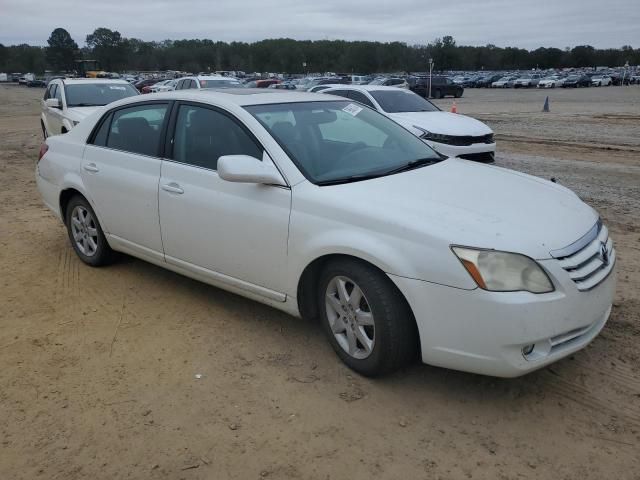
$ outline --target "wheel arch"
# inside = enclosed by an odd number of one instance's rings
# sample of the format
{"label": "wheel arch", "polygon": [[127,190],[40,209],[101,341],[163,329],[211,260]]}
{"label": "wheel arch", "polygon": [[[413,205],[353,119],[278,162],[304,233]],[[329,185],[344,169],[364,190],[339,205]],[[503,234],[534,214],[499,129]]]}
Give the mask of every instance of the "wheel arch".
{"label": "wheel arch", "polygon": [[[299,278],[297,286],[297,297],[298,309],[301,316],[315,321],[319,320],[319,311],[317,301],[317,287],[321,271],[329,262],[341,259],[353,260],[369,266],[377,270],[388,278],[386,272],[378,265],[357,255],[342,253],[330,253],[319,256],[306,265]],[[413,322],[416,323],[416,330],[419,338],[419,331],[411,305],[405,295],[393,281],[389,278],[389,284],[401,297],[406,304],[413,317]]]}

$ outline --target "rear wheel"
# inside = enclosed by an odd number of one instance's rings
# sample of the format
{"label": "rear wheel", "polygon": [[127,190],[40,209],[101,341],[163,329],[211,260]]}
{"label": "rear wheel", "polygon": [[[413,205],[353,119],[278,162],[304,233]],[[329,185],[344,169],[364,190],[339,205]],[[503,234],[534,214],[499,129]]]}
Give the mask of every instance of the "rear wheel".
{"label": "rear wheel", "polygon": [[460,90],[456,90],[454,94],[455,98],[460,98],[462,96],[463,92]]}
{"label": "rear wheel", "polygon": [[434,92],[433,96],[435,99],[439,99],[442,98],[442,95],[440,90],[438,89]]}
{"label": "rear wheel", "polygon": [[43,135],[43,139],[46,140],[48,138],[48,134],[47,133],[46,128],[43,121],[41,119],[41,126]]}
{"label": "rear wheel", "polygon": [[80,195],[76,195],[71,199],[67,205],[65,213],[65,221],[72,246],[76,253],[84,263],[93,266],[99,266],[107,264],[112,260],[113,252],[107,242],[102,229],[92,208],[86,199]]}
{"label": "rear wheel", "polygon": [[414,318],[405,300],[387,276],[370,265],[354,260],[331,261],[323,271],[319,283],[318,299],[323,327],[334,350],[347,366],[364,376],[377,376],[394,370],[414,359],[417,353],[418,339]]}

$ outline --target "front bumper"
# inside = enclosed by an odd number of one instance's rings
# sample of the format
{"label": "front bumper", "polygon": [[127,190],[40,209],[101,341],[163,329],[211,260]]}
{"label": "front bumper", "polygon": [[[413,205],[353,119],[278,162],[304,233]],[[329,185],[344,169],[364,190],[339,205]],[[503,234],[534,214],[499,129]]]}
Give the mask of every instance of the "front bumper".
{"label": "front bumper", "polygon": [[[417,322],[420,338],[422,361],[431,365],[499,377],[516,377],[546,366],[583,348],[595,338],[604,326],[610,314],[615,290],[615,270],[597,286],[589,291],[580,292],[555,260],[539,261],[554,280],[556,291],[538,295],[526,292],[488,292],[480,289],[466,290],[397,276],[389,275],[409,302]],[[524,357],[523,348],[534,344],[532,352]]]}
{"label": "front bumper", "polygon": [[[473,156],[480,154],[486,154],[487,160],[484,161],[493,161],[493,157],[496,149],[496,143],[478,143],[466,146],[457,146],[435,142],[428,140],[423,140],[431,147],[438,152],[448,157],[459,157],[464,158],[469,155],[469,159],[473,159]],[[487,159],[491,156],[491,160]]]}

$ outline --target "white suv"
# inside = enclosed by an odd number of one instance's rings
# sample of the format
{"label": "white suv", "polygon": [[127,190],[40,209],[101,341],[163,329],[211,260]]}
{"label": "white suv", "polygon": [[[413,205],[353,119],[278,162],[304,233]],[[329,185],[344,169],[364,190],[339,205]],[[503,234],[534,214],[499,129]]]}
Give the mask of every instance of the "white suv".
{"label": "white suv", "polygon": [[98,108],[114,101],[139,94],[137,90],[127,82],[123,80],[91,79],[54,79],[48,85],[42,102],[41,125],[44,137],[66,133],[87,116],[92,113]]}
{"label": "white suv", "polygon": [[216,88],[244,88],[241,82],[234,78],[226,77],[215,75],[209,76],[200,76],[184,77],[178,80],[175,90],[193,89]]}

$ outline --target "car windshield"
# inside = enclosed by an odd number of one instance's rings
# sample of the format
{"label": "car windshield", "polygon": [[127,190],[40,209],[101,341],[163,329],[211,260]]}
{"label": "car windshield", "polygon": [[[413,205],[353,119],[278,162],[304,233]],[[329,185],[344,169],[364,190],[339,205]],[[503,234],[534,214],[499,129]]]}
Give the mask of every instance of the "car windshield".
{"label": "car windshield", "polygon": [[440,111],[437,107],[427,100],[415,93],[399,89],[397,90],[376,90],[369,92],[379,104],[383,111],[389,113],[412,112],[427,112]]}
{"label": "car windshield", "polygon": [[200,86],[203,88],[241,88],[244,86],[240,82],[235,80],[219,79],[210,79],[208,80],[200,80]]}
{"label": "car windshield", "polygon": [[102,106],[118,100],[138,94],[137,90],[129,84],[125,83],[88,83],[82,84],[65,85],[65,92],[67,107],[98,106]]}
{"label": "car windshield", "polygon": [[351,182],[392,174],[404,170],[440,161],[442,157],[417,137],[383,115],[363,106],[347,101],[326,101],[257,105],[243,107],[263,125],[283,148],[305,176],[313,183],[321,185]]}
{"label": "car windshield", "polygon": [[372,85],[383,85],[386,81],[388,79],[384,78],[377,78],[375,79],[368,84]]}

